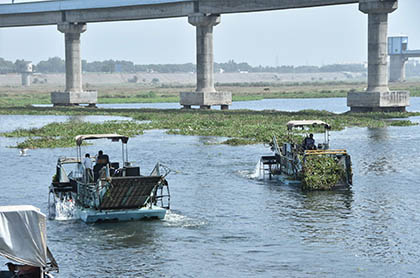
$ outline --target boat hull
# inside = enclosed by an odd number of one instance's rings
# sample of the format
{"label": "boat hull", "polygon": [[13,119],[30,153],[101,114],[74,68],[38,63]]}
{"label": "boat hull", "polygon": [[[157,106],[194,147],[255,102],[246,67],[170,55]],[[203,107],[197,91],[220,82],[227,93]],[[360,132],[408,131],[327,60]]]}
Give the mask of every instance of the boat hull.
{"label": "boat hull", "polygon": [[163,219],[167,210],[159,207],[153,206],[151,208],[145,207],[138,209],[116,210],[107,210],[83,209],[79,211],[79,215],[80,219],[86,223],[91,223],[113,221],[133,221],[147,219]]}

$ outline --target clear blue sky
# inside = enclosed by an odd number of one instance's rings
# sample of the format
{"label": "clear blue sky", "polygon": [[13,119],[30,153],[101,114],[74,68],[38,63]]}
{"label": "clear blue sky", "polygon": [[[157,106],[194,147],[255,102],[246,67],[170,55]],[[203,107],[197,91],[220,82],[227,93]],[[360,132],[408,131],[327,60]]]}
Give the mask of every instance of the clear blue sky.
{"label": "clear blue sky", "polygon": [[[222,22],[214,28],[214,49],[216,62],[225,62],[232,58],[237,62],[247,62],[253,65],[319,65],[337,63],[363,62],[367,60],[367,16],[358,11],[358,4],[348,5],[240,14],[222,15]],[[112,59],[129,60],[139,64],[160,63],[178,63],[195,62],[195,28],[188,24],[186,18],[172,19],[102,23],[88,24],[86,32],[82,34],[82,57],[88,61]],[[44,26],[40,27],[0,28],[0,57],[10,60],[21,58],[35,62],[56,56],[64,57],[64,35],[58,32],[55,26]],[[409,35],[409,49],[420,49],[420,0],[399,0],[399,9],[389,16],[389,35],[402,34]],[[0,4],[10,2],[6,0],[0,0]]]}

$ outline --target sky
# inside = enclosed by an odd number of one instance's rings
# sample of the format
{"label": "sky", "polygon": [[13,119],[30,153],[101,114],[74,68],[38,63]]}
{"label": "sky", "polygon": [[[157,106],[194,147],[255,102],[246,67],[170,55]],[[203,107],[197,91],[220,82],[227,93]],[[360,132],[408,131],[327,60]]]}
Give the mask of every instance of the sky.
{"label": "sky", "polygon": [[[214,54],[215,62],[226,62],[232,59],[236,62],[247,62],[254,66],[307,65],[322,65],[338,63],[361,63],[367,61],[367,16],[359,11],[357,4],[346,5],[249,13],[222,15],[220,24],[214,27]],[[195,62],[195,27],[187,23],[187,18],[98,23],[89,23],[81,38],[81,48],[82,58],[90,62],[111,59],[132,61],[137,64],[167,64]],[[0,57],[10,60],[23,59],[36,63],[54,56],[64,58],[64,35],[58,31],[56,26],[0,28]],[[420,0],[400,0],[398,10],[389,15],[389,35],[398,35],[403,34],[409,36],[409,49],[420,49]],[[0,0],[0,4],[9,3],[12,0]]]}

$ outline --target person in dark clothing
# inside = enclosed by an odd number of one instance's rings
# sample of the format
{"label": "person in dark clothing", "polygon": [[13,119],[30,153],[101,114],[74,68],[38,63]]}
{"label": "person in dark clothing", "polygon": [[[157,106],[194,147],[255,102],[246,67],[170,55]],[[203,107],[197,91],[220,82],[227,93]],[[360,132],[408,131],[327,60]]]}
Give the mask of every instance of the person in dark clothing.
{"label": "person in dark clothing", "polygon": [[109,163],[109,156],[105,154],[104,154],[102,150],[101,149],[98,153],[98,155],[96,161],[97,164],[102,164],[103,166]]}
{"label": "person in dark clothing", "polygon": [[105,154],[104,154],[102,150],[100,150],[96,158],[96,163],[93,169],[94,175],[94,182],[95,180],[95,183],[99,176],[99,172],[102,168],[108,164],[109,164],[109,156]]}
{"label": "person in dark clothing", "polygon": [[9,262],[9,263],[5,264],[8,266],[9,271],[13,273],[15,275],[12,277],[21,278],[38,278],[41,276],[41,272],[40,267],[33,266],[27,265],[20,265],[14,264]]}
{"label": "person in dark clothing", "polygon": [[305,137],[304,141],[303,142],[303,146],[304,150],[314,150],[316,149],[315,142],[314,137],[313,139],[313,135],[312,133],[308,136],[310,137]]}

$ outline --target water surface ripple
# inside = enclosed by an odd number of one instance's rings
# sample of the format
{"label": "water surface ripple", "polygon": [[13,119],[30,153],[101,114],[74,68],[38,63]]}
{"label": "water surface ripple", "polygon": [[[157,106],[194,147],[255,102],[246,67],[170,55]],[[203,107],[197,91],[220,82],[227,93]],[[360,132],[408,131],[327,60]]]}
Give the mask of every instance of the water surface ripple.
{"label": "water surface ripple", "polygon": [[[302,192],[292,186],[251,178],[259,157],[270,152],[262,145],[241,146],[209,145],[204,142],[219,140],[209,137],[167,135],[162,131],[150,131],[129,141],[130,160],[140,164],[142,172],[147,174],[158,160],[176,171],[168,177],[172,195],[172,209],[163,221],[146,221],[122,223],[86,224],[79,221],[48,221],[48,233],[49,245],[61,267],[59,277],[279,277],[417,277],[420,269],[419,229],[420,223],[419,199],[420,159],[420,126],[375,129],[363,128],[349,128],[339,132],[332,132],[332,147],[346,148],[352,156],[354,175],[354,184],[351,190],[338,192]],[[40,207],[46,213],[48,188],[58,155],[76,155],[73,148],[29,150],[26,157],[19,156],[18,150],[6,147],[15,143],[15,138],[0,138],[0,155],[4,166],[0,168],[2,179],[2,193],[0,199],[1,205],[30,204]],[[112,159],[120,156],[120,145],[99,140],[95,145],[85,147],[84,152],[96,153],[100,149],[105,149]],[[13,117],[15,124],[24,125],[33,116]],[[50,117],[44,122],[49,122],[58,118]],[[0,116],[0,122],[4,122],[5,116]],[[0,130],[8,129],[2,125]]]}

